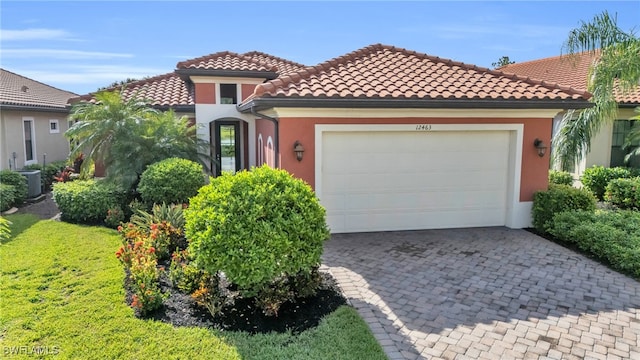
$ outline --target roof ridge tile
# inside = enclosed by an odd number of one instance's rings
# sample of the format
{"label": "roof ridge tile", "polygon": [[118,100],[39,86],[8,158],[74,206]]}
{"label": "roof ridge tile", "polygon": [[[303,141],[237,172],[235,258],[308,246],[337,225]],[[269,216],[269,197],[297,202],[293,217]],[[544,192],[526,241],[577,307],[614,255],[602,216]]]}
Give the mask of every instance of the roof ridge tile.
{"label": "roof ridge tile", "polygon": [[190,59],[185,60],[177,63],[176,68],[180,69],[188,67],[196,63],[215,58],[231,54],[233,54],[229,51],[222,51],[214,53]]}
{"label": "roof ridge tile", "polygon": [[247,52],[242,54],[243,55],[249,56],[254,55],[259,55],[267,57],[293,65],[301,67],[305,67],[306,65],[287,59],[273,55],[263,52],[254,50],[254,51]]}

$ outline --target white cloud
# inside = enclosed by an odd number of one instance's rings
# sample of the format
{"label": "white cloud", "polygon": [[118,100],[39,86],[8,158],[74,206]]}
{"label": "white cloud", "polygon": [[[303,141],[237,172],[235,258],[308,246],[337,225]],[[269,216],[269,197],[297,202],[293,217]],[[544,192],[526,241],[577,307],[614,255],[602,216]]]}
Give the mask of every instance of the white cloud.
{"label": "white cloud", "polygon": [[47,58],[72,60],[87,59],[101,59],[124,58],[133,58],[132,54],[87,51],[71,50],[45,49],[3,49],[2,52],[4,58]]}
{"label": "white cloud", "polygon": [[81,94],[94,91],[101,87],[109,85],[114,82],[130,78],[140,79],[144,77],[157,75],[166,73],[168,69],[163,69],[147,67],[107,65],[79,65],[65,64],[64,66],[55,68],[43,66],[31,66],[28,68],[12,68],[10,71],[62,89],[75,92]]}
{"label": "white cloud", "polygon": [[58,29],[34,28],[17,30],[0,29],[0,40],[5,41],[15,41],[38,40],[73,40],[72,34],[64,30]]}

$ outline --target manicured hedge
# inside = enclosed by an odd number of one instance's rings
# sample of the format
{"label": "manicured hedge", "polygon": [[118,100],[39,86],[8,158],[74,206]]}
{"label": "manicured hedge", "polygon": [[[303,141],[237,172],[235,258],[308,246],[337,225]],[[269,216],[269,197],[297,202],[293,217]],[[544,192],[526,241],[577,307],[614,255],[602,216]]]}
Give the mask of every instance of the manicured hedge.
{"label": "manicured hedge", "polygon": [[77,180],[71,182],[59,183],[53,184],[53,197],[61,212],[61,216],[62,220],[75,223],[94,224],[102,224],[107,216],[109,209],[118,208],[123,208],[126,201],[126,192],[114,184],[99,180]]}
{"label": "manicured hedge", "polygon": [[26,177],[17,172],[9,170],[2,170],[0,173],[0,184],[4,184],[14,186],[14,201],[12,205],[19,205],[23,204],[28,194],[28,185]]}
{"label": "manicured hedge", "polygon": [[576,244],[582,250],[610,264],[612,268],[636,277],[640,277],[640,212],[624,210],[618,211],[600,210],[595,212],[589,211],[576,211],[559,213],[555,215],[549,227],[549,233],[558,239],[567,242]]}
{"label": "manicured hedge", "polygon": [[536,229],[541,232],[547,232],[554,215],[561,212],[573,210],[583,210],[594,211],[596,207],[596,199],[588,190],[574,188],[566,185],[560,185],[550,184],[548,191],[540,191],[535,193],[534,197],[532,213],[533,217],[533,224]]}
{"label": "manicured hedge", "polygon": [[0,186],[0,211],[5,211],[11,208],[15,201],[15,188],[14,186],[2,183]]}
{"label": "manicured hedge", "polygon": [[605,195],[605,200],[622,209],[640,209],[640,178],[635,178],[627,179],[623,178],[621,179],[615,179],[610,181],[606,188]]}
{"label": "manicured hedge", "polygon": [[569,185],[569,186],[573,185],[573,176],[569,172],[553,170],[549,170],[549,176],[548,174],[549,182],[550,184],[565,185]]}
{"label": "manicured hedge", "polygon": [[614,179],[633,177],[633,173],[630,169],[621,167],[607,168],[600,166],[594,166],[585,170],[581,178],[582,185],[592,192],[600,201],[604,200],[604,196],[606,188],[609,182]]}
{"label": "manicured hedge", "polygon": [[196,195],[198,191],[205,183],[205,174],[204,176],[202,165],[189,160],[177,158],[170,158],[150,165],[142,174],[139,185],[137,189],[143,201],[150,205],[156,203],[177,204],[188,203],[189,198]]}

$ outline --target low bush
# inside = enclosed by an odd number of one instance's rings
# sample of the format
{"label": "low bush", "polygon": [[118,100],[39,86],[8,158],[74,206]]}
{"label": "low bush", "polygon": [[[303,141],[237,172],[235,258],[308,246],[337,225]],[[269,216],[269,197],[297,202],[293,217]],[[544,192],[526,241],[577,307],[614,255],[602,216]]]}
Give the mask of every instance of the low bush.
{"label": "low bush", "polygon": [[45,192],[50,190],[54,182],[57,175],[64,169],[66,165],[66,161],[56,161],[45,165],[44,167],[40,164],[33,164],[25,166],[23,170],[41,170],[41,182],[42,188]]}
{"label": "low bush", "polygon": [[146,229],[149,229],[150,225],[154,223],[159,224],[165,222],[177,228],[184,228],[185,224],[182,205],[174,204],[168,204],[163,203],[161,204],[154,204],[150,213],[146,211],[138,209],[136,214],[131,217],[131,222],[138,227]]}
{"label": "low bush", "polygon": [[151,244],[150,238],[140,237],[129,237],[127,232],[121,231],[123,238],[123,244],[116,253],[116,257],[121,261],[127,271],[129,279],[129,285],[133,294],[132,299],[131,306],[143,315],[147,314],[161,306],[164,296],[161,291],[159,284],[160,270],[157,266],[157,258],[155,249]]}
{"label": "low bush", "polygon": [[211,275],[195,266],[191,261],[191,259],[188,254],[188,250],[175,251],[172,255],[170,267],[169,278],[173,286],[187,294],[191,294],[201,286],[201,283],[208,283]]}
{"label": "low bush", "polygon": [[5,241],[9,239],[11,235],[11,231],[10,226],[12,223],[8,220],[1,216],[0,217],[0,244]]}
{"label": "low bush", "polygon": [[0,186],[0,211],[5,211],[11,208],[15,201],[15,188],[14,186],[2,183]]}
{"label": "low bush", "polygon": [[548,176],[549,180],[549,184],[566,185],[572,186],[573,184],[573,177],[571,173],[563,171],[551,170],[549,170],[549,174]]}
{"label": "low bush", "polygon": [[[243,297],[255,297],[281,279],[303,272],[308,273],[319,265],[324,241],[330,237],[325,220],[325,212],[309,185],[285,172],[264,166],[232,175],[226,174],[211,180],[210,184],[201,188],[197,196],[191,198],[190,206],[185,211],[185,230],[189,244],[189,250],[198,265],[211,274],[223,272],[230,282],[237,285]],[[289,298],[287,290],[284,297],[273,296],[271,304],[261,304],[264,311],[273,314],[280,304]]]}
{"label": "low bush", "polygon": [[100,224],[104,222],[108,214],[109,209],[118,208],[122,209],[126,201],[126,192],[114,184],[99,180],[80,180],[76,181],[53,184],[53,197],[61,212],[61,216],[62,220],[75,223],[94,224]]}
{"label": "low bush", "polygon": [[629,178],[631,179],[622,178],[620,179],[614,179],[610,181],[606,188],[605,195],[604,197],[606,201],[622,209],[640,209],[640,178]]}
{"label": "low bush", "polygon": [[163,260],[169,258],[169,255],[178,249],[186,248],[187,245],[183,230],[184,225],[183,210],[181,205],[168,205],[164,204],[160,205],[154,205],[151,213],[141,210],[136,214],[132,216],[128,226],[146,236],[150,236],[157,251],[158,258]]}
{"label": "low bush", "polygon": [[547,191],[540,191],[535,193],[534,197],[532,213],[533,219],[533,225],[538,231],[546,233],[555,214],[566,211],[575,210],[583,210],[594,211],[596,208],[596,199],[588,190],[574,188],[566,185],[556,185],[552,184]]}
{"label": "low bush", "polygon": [[629,169],[621,167],[607,168],[600,166],[594,166],[585,170],[580,180],[584,187],[591,191],[600,201],[604,200],[604,196],[606,187],[611,180],[615,179],[632,177],[632,173]]}
{"label": "low bush", "polygon": [[197,194],[199,188],[205,184],[205,174],[204,176],[202,165],[189,160],[176,158],[170,158],[151,165],[142,173],[139,184],[137,189],[143,201],[148,204],[158,203],[179,204],[187,203],[189,198]]}
{"label": "low bush", "polygon": [[104,220],[106,226],[113,228],[116,228],[122,224],[122,223],[125,219],[125,215],[123,210],[118,206],[110,208],[107,211],[107,215]]}
{"label": "low bush", "polygon": [[640,212],[624,210],[620,211],[600,210],[596,212],[586,211],[563,212],[555,215],[549,227],[549,233],[560,240],[576,244],[582,250],[608,263],[612,268],[636,277],[640,277]]}
{"label": "low bush", "polygon": [[11,206],[15,205],[19,205],[23,204],[28,194],[28,186],[26,177],[15,171],[7,170],[2,170],[0,173],[0,184],[10,185],[14,187],[14,200]]}

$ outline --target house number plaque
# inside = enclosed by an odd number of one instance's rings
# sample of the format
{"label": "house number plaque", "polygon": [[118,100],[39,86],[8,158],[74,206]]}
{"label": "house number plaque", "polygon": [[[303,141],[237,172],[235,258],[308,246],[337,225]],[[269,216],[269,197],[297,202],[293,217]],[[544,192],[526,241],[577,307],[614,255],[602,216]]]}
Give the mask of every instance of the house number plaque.
{"label": "house number plaque", "polygon": [[416,131],[430,131],[432,129],[432,125],[430,124],[419,124],[417,125],[416,126]]}

